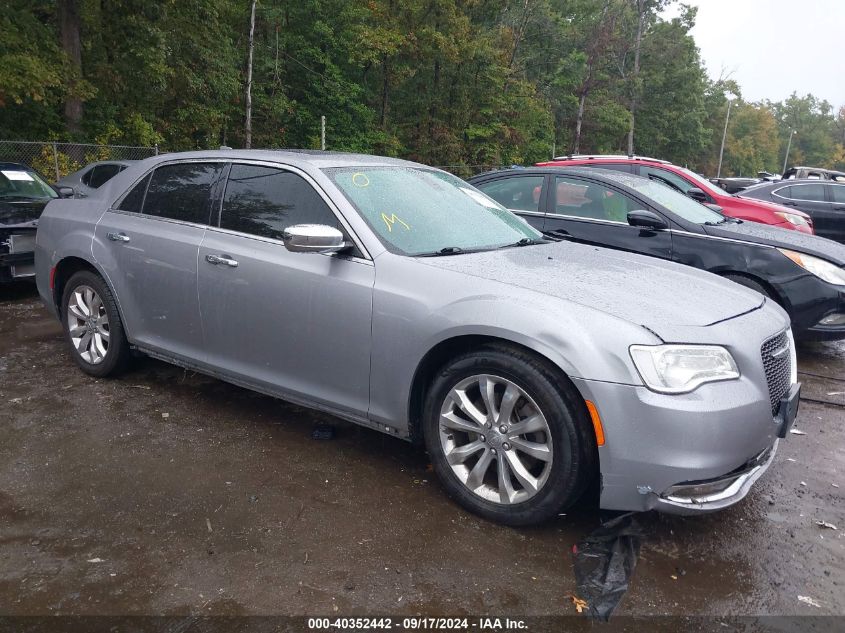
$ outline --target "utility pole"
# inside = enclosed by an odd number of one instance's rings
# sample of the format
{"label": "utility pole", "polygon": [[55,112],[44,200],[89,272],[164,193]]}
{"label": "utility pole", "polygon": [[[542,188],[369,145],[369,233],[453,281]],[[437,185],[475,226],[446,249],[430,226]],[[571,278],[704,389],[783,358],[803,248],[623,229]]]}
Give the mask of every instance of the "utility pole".
{"label": "utility pole", "polygon": [[723,155],[726,138],[726,136],[732,103],[733,99],[731,94],[728,100],[728,106],[722,140],[720,150],[717,174],[716,178],[720,178],[721,174],[721,168],[723,159]]}
{"label": "utility pole", "polygon": [[326,119],[325,115],[321,115],[321,150],[325,151],[326,147],[325,135],[326,127]]}
{"label": "utility pole", "polygon": [[254,37],[255,22],[256,0],[252,0],[251,5],[250,28],[249,27],[248,48],[247,79],[245,101],[246,112],[245,117],[245,146],[247,149],[251,148],[252,136],[252,122],[251,118],[252,112],[252,97],[251,93],[252,83],[253,61]]}
{"label": "utility pole", "polygon": [[788,139],[788,142],[785,155],[783,166],[782,174],[786,173],[788,158],[791,147],[791,142],[793,137],[798,131],[794,129],[791,129]]}

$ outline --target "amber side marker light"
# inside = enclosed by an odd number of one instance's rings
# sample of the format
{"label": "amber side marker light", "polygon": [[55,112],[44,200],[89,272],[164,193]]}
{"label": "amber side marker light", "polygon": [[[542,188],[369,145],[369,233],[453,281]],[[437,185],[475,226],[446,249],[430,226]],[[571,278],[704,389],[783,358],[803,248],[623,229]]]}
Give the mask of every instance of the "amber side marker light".
{"label": "amber side marker light", "polygon": [[603,446],[605,443],[605,438],[600,416],[594,403],[588,400],[585,401],[594,428],[597,444],[599,446]]}

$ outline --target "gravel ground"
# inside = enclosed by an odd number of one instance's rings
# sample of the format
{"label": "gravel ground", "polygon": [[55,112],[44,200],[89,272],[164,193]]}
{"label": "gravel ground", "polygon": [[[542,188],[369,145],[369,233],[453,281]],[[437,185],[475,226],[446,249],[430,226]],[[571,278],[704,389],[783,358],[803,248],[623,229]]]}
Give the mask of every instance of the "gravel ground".
{"label": "gravel ground", "polygon": [[[133,370],[116,380],[94,380],[77,370],[66,353],[59,326],[42,307],[30,285],[0,289],[0,615],[123,615],[132,614],[207,615],[376,614],[391,615],[572,614],[575,583],[569,549],[600,522],[594,497],[556,521],[538,528],[514,529],[490,524],[461,510],[447,499],[429,470],[426,454],[402,441],[156,361],[142,358]],[[845,615],[845,450],[845,343],[802,347],[799,360],[805,396],[796,426],[807,435],[789,435],[769,471],[743,502],[721,513],[696,518],[640,515],[645,537],[634,578],[616,615]],[[318,423],[331,423],[338,431],[332,441],[313,441],[310,434]],[[816,521],[827,521],[839,529],[821,528]]]}

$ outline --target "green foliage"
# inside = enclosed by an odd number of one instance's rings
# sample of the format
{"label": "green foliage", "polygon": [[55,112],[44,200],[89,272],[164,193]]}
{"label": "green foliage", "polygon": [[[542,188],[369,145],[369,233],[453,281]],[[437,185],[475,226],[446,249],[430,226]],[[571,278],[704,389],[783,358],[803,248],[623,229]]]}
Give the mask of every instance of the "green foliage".
{"label": "green foliage", "polygon": [[[432,164],[461,166],[530,163],[570,150],[577,142],[581,152],[624,152],[633,110],[635,152],[672,160],[709,173],[716,172],[729,91],[741,98],[735,82],[708,80],[691,34],[696,10],[684,6],[676,19],[665,21],[660,12],[674,0],[263,0],[257,3],[252,90],[252,147],[320,147],[320,116],[326,116],[327,149],[369,152],[406,157]],[[63,106],[70,95],[83,98],[82,135],[89,141],[135,145],[159,144],[168,151],[243,144],[249,0],[78,0],[81,20],[82,76],[72,73],[59,36],[59,2],[44,0],[8,0],[0,16],[0,138],[66,139],[69,135]],[[797,129],[789,161],[845,168],[845,113],[811,96],[794,96],[781,103],[748,104],[737,98],[733,104],[722,169],[724,174],[779,170],[790,130]],[[635,73],[636,33],[641,21],[640,72]]]}

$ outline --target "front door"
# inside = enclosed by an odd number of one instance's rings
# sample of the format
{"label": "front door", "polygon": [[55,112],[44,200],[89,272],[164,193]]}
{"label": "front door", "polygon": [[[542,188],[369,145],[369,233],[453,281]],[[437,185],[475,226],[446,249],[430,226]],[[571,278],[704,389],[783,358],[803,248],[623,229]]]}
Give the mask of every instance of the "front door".
{"label": "front door", "polygon": [[197,295],[197,252],[207,227],[211,190],[221,172],[222,163],[206,162],[180,162],[162,165],[136,185],[122,200],[104,214],[96,227],[92,253],[105,273],[116,295],[130,340],[136,344],[190,361],[201,361],[203,356],[203,339]]}
{"label": "front door", "polygon": [[549,234],[591,244],[668,259],[672,257],[672,235],[670,230],[654,230],[630,226],[627,221],[628,211],[643,210],[645,205],[615,189],[600,182],[569,175],[554,177],[544,231]]}
{"label": "front door", "polygon": [[291,225],[305,223],[330,225],[341,228],[338,218],[306,176],[283,168],[261,164],[235,163],[231,168],[225,188],[217,226],[209,227],[199,251],[199,296],[209,364],[226,375],[271,393],[342,409],[354,417],[366,418],[369,400],[369,388],[372,300],[375,271],[373,262],[355,255],[332,255],[288,252],[282,243],[282,230]]}
{"label": "front door", "polygon": [[824,237],[830,237],[829,232],[835,230],[831,221],[831,213],[833,205],[828,202],[826,196],[826,183],[820,180],[814,183],[792,184],[780,188],[773,192],[773,200],[779,204],[801,210],[810,215],[813,220],[815,233]]}

